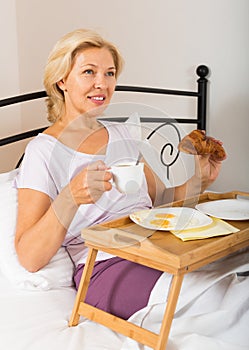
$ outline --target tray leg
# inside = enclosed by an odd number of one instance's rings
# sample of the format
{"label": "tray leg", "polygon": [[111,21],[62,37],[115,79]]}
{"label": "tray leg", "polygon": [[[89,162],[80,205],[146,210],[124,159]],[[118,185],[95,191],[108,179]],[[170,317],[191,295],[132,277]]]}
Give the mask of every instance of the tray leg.
{"label": "tray leg", "polygon": [[162,323],[159,335],[157,344],[155,348],[155,350],[165,350],[171,326],[175,311],[179,295],[181,288],[184,275],[185,274],[177,274],[173,276],[171,286],[169,291],[167,304]]}
{"label": "tray leg", "polygon": [[98,251],[97,249],[89,248],[89,250],[86,263],[83,272],[78,290],[75,301],[74,307],[69,322],[69,326],[74,326],[78,325],[79,319],[80,318],[79,309],[80,303],[85,300],[85,299],[90,281],[96,257]]}

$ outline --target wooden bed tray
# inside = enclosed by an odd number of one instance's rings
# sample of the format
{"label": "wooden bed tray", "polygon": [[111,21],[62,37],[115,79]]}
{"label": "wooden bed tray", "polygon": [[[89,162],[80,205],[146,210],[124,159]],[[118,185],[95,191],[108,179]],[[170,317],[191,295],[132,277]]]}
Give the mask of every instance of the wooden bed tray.
{"label": "wooden bed tray", "polygon": [[[174,314],[184,275],[218,259],[226,256],[238,250],[249,246],[249,220],[241,221],[229,221],[233,226],[237,227],[240,231],[225,236],[185,242],[180,240],[168,232],[156,231],[151,237],[147,238],[148,233],[146,229],[134,224],[127,216],[119,219],[89,228],[93,232],[95,228],[97,233],[101,236],[101,231],[109,228],[124,231],[128,234],[125,238],[141,236],[144,238],[132,244],[126,244],[126,247],[118,248],[110,247],[101,240],[99,244],[96,241],[96,235],[92,243],[89,239],[86,244],[89,248],[88,258],[84,270],[69,325],[74,327],[78,324],[80,316],[84,316],[93,321],[106,326],[113,330],[131,338],[156,350],[165,350]],[[159,334],[150,331],[94,307],[84,302],[95,261],[98,250],[104,251],[128,260],[167,272],[173,275],[170,289],[168,295],[168,302],[162,322]],[[172,206],[182,206],[193,207],[198,203],[221,199],[237,198],[239,196],[249,196],[249,193],[236,191],[225,193],[214,193],[208,192],[196,197],[182,201],[174,202]],[[81,234],[89,233],[88,229],[84,229]]]}

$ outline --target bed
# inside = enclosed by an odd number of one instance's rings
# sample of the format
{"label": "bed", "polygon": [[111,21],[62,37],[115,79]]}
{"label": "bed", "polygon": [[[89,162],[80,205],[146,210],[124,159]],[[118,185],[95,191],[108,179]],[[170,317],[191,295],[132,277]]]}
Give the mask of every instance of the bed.
{"label": "bed", "polygon": [[[45,268],[35,273],[29,273],[19,265],[14,249],[13,242],[17,204],[16,191],[12,186],[13,179],[18,171],[24,150],[20,146],[20,154],[13,161],[15,165],[12,170],[0,174],[0,226],[1,230],[0,241],[0,308],[1,312],[0,333],[0,349],[19,350],[38,350],[42,349],[57,350],[87,350],[148,349],[148,348],[87,319],[82,319],[77,327],[67,327],[76,295],[71,279],[73,266],[64,248],[60,249],[56,255]],[[236,254],[188,274],[184,282],[170,334],[167,350],[244,350],[249,348],[248,326],[249,322],[249,280],[247,271],[249,271],[248,248]],[[174,174],[184,169],[184,176],[189,176],[187,163],[187,159],[181,158],[176,146],[183,135],[193,128],[206,129],[206,120],[208,81],[207,77],[209,70],[203,64],[195,69],[198,76],[196,91],[189,91],[131,86],[116,86],[117,94],[121,94],[121,110],[126,112],[126,116],[117,116],[117,103],[105,118],[126,123],[132,110],[139,114],[143,126],[142,137],[158,155],[157,163],[160,167],[159,171],[164,181],[170,185],[174,185],[183,180]],[[165,288],[170,285],[171,276],[164,273],[152,292],[148,306],[131,317],[131,321],[138,323],[157,331],[160,324],[160,316],[165,306]],[[194,103],[193,116],[173,116],[157,108],[148,108],[148,98],[152,94],[164,99],[169,98],[190,99]],[[1,151],[14,144],[28,140],[46,128],[45,126],[4,137],[0,141]],[[2,99],[0,105],[4,109],[17,104],[30,103],[38,99],[44,99],[47,94],[43,91]],[[132,102],[127,106],[122,100],[130,99],[130,94],[135,95],[135,101],[141,98],[142,103]],[[149,115],[145,116],[144,105]]]}

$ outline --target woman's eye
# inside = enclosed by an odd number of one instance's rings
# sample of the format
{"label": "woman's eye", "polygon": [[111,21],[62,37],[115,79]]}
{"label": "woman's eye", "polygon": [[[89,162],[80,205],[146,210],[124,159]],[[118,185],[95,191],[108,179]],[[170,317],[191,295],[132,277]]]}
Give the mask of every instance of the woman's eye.
{"label": "woman's eye", "polygon": [[83,73],[87,75],[95,74],[94,73],[92,69],[88,69],[83,72]]}
{"label": "woman's eye", "polygon": [[113,71],[109,71],[108,73],[107,71],[107,76],[115,76],[115,72]]}

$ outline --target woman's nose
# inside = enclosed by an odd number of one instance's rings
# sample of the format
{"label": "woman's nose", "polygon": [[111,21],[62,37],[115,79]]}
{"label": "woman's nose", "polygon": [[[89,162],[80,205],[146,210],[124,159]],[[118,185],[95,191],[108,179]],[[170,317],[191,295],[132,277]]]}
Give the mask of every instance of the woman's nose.
{"label": "woman's nose", "polygon": [[95,76],[95,80],[94,84],[95,88],[100,88],[98,89],[102,88],[100,89],[106,88],[107,84],[106,81],[106,77],[102,74],[98,74]]}

